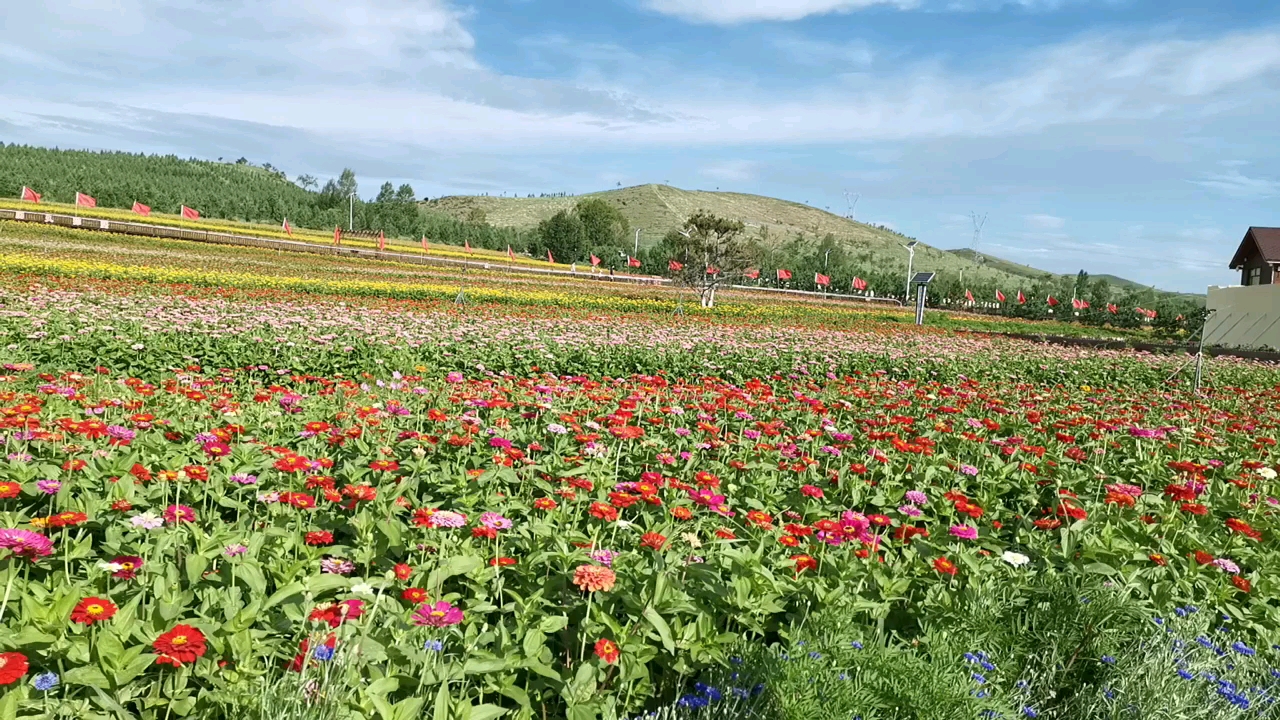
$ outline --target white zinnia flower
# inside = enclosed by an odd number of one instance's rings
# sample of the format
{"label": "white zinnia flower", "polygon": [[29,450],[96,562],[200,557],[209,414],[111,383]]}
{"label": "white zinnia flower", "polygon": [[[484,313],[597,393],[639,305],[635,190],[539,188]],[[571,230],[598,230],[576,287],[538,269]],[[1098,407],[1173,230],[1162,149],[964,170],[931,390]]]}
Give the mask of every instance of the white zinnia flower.
{"label": "white zinnia flower", "polygon": [[1020,567],[1030,562],[1030,558],[1026,555],[1010,551],[1005,551],[1002,556],[1004,561],[1015,567]]}

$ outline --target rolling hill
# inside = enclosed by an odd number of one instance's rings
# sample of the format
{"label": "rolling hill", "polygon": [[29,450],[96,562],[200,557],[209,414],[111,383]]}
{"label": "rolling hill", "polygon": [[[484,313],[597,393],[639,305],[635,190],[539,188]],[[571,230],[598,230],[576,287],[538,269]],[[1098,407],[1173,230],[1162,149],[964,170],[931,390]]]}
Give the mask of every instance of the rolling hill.
{"label": "rolling hill", "polygon": [[[689,214],[700,209],[744,222],[748,230],[775,247],[802,235],[815,241],[829,234],[848,252],[863,263],[880,267],[905,269],[907,254],[901,246],[912,239],[885,228],[865,224],[801,203],[742,193],[685,190],[661,184],[649,184],[574,196],[538,197],[448,196],[422,203],[427,210],[462,219],[483,217],[489,224],[529,230],[561,210],[569,210],[585,198],[599,198],[617,207],[634,228],[641,229],[640,246],[655,244],[666,232],[678,228]],[[1063,276],[967,249],[941,250],[921,243],[916,249],[913,268],[957,277],[962,274],[976,281],[1009,282],[1015,284],[1021,280],[1057,279]],[[1109,275],[1098,275],[1121,291],[1146,288],[1137,283]]]}

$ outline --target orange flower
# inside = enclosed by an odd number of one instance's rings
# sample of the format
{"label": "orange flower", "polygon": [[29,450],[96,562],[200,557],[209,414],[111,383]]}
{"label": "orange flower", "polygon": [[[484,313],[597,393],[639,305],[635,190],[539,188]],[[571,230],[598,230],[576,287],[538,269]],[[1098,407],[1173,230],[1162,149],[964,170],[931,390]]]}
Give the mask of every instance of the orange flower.
{"label": "orange flower", "polygon": [[610,568],[597,565],[581,565],[574,572],[573,583],[581,590],[585,592],[610,591],[616,583],[616,575]]}
{"label": "orange flower", "polygon": [[957,566],[948,559],[939,557],[933,561],[933,568],[940,573],[947,574],[953,576],[957,574]]}
{"label": "orange flower", "polygon": [[818,566],[817,560],[810,555],[802,554],[792,555],[790,559],[794,564],[797,574],[810,570],[816,570]]}
{"label": "orange flower", "polygon": [[199,629],[189,625],[179,624],[169,631],[161,635],[154,641],[153,646],[157,654],[156,664],[169,664],[175,667],[194,662],[206,653],[206,640],[204,635]]}
{"label": "orange flower", "polygon": [[608,664],[615,664],[618,660],[621,652],[615,642],[601,637],[594,645],[595,655]]}

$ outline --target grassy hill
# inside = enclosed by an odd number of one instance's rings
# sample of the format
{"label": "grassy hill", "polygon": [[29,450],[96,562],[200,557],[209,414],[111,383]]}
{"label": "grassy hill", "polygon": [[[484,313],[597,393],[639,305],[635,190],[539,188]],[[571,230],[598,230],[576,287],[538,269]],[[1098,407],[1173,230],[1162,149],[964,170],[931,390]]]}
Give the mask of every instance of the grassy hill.
{"label": "grassy hill", "polygon": [[[1047,271],[1021,264],[967,248],[947,251],[957,256],[1015,275],[1031,279],[1043,279],[1047,277],[1061,277]],[[1149,286],[1111,274],[1090,274],[1091,279],[1105,281],[1121,291],[1130,291],[1151,290]],[[1168,291],[1156,291],[1162,295],[1174,296],[1203,303],[1205,297],[1203,294],[1179,293]]]}
{"label": "grassy hill", "polygon": [[[658,184],[648,184],[576,196],[544,197],[447,196],[422,203],[429,210],[461,219],[478,218],[481,213],[488,224],[529,230],[561,210],[569,210],[585,198],[600,198],[617,207],[634,228],[641,228],[641,247],[656,243],[665,233],[681,226],[688,214],[700,209],[741,221],[755,234],[777,247],[801,235],[816,240],[829,235],[862,265],[905,271],[907,252],[901,247],[912,239],[885,228],[864,224],[805,204],[750,194],[686,190]],[[974,282],[1016,286],[1028,280],[1057,280],[1061,275],[969,250],[942,250],[921,244],[916,247],[914,269],[933,271],[954,280],[962,275]],[[1099,275],[1119,291],[1145,288],[1140,284],[1110,275]]]}

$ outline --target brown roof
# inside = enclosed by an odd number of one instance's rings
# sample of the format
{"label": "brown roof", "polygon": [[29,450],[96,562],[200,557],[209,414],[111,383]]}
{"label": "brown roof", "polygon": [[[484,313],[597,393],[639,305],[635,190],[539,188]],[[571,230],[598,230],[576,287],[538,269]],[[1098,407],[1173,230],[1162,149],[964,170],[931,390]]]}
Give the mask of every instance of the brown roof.
{"label": "brown roof", "polygon": [[1267,263],[1280,263],[1280,228],[1250,227],[1232,259],[1229,268],[1236,269],[1242,266],[1246,258],[1256,252],[1260,254]]}

